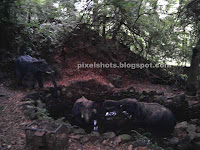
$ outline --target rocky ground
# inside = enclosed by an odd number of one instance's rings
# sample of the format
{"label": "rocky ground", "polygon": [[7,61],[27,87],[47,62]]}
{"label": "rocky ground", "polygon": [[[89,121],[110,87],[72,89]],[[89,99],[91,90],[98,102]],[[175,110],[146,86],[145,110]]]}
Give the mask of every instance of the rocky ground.
{"label": "rocky ground", "polygon": [[[131,78],[129,75],[120,74],[118,72],[117,76],[107,77],[107,75],[100,71],[95,69],[77,69],[77,60],[87,62],[87,57],[82,57],[77,56],[76,58],[67,58],[70,66],[66,68],[63,65],[62,70],[59,71],[62,78],[57,77],[57,83],[60,88],[60,94],[63,94],[63,100],[71,100],[70,107],[71,108],[75,100],[84,95],[89,99],[96,101],[108,99],[121,99],[127,97],[132,97],[144,102],[157,102],[171,109],[175,113],[179,120],[179,122],[185,121],[187,122],[177,126],[177,130],[174,136],[167,140],[163,148],[171,147],[171,149],[179,148],[181,150],[181,146],[190,147],[191,143],[196,143],[198,146],[199,126],[198,122],[199,110],[199,106],[198,97],[185,97],[182,90],[166,85],[159,85],[153,84],[145,79],[144,80]],[[36,119],[35,115],[32,108],[36,106],[44,107],[44,102],[40,99],[42,101],[27,102],[33,106],[28,107],[28,111],[24,105],[25,101],[21,101],[24,97],[33,93],[45,93],[42,98],[51,99],[52,97],[51,92],[51,88],[45,88],[42,90],[29,90],[26,88],[19,88],[15,86],[15,79],[2,81],[1,83],[0,90],[0,120],[1,118],[0,127],[0,149],[6,149],[21,150],[25,149],[25,142],[26,144],[24,128]],[[138,150],[157,149],[161,149],[159,144],[150,136],[146,136],[141,133],[136,134],[134,131],[126,134],[117,134],[112,132],[106,133],[109,135],[105,137],[104,133],[93,132],[86,135],[86,131],[80,128],[76,128],[72,127],[69,131],[69,149],[83,149],[87,150],[102,149],[130,149]],[[53,109],[49,109],[51,115],[56,112],[56,110],[62,110],[65,102],[60,105],[54,105]],[[197,118],[196,122],[192,122],[188,119],[188,115],[193,116],[193,119]],[[45,82],[45,87],[51,87],[53,83],[49,82]],[[65,113],[70,114],[72,109],[68,109]],[[44,117],[44,112],[38,113]],[[188,112],[189,108],[195,111]],[[112,83],[108,78],[113,78]],[[101,93],[101,91],[108,91],[105,93]],[[108,92],[111,88],[113,92]],[[103,84],[105,86],[101,86],[99,83]],[[54,101],[49,101],[50,104]]]}
{"label": "rocky ground", "polygon": [[[27,93],[27,91],[20,90],[16,90],[14,91],[10,89],[7,88],[2,84],[0,88],[0,107],[1,115],[0,120],[1,118],[0,127],[0,149],[5,150],[9,149],[14,150],[23,150],[25,149],[26,141],[25,135],[24,128],[32,122],[34,121],[30,119],[30,116],[26,117],[25,117],[23,112],[22,109],[23,102],[21,100]],[[127,149],[127,148],[131,150],[133,147],[132,142],[131,142],[133,138],[129,135],[124,135],[116,136],[114,132],[108,133],[101,135],[97,132],[93,132],[90,134],[86,134],[84,130],[82,129],[70,128],[69,133],[70,133],[69,138],[69,149],[73,150],[82,149],[92,150],[97,149]],[[144,144],[144,143],[140,146],[139,147],[136,142],[136,148],[133,149],[136,149],[148,149]]]}
{"label": "rocky ground", "polygon": [[[153,86],[138,83],[137,86],[121,89],[113,89],[112,98],[120,99],[124,97],[136,97],[138,100],[143,101],[156,102],[164,105],[172,110],[179,119],[176,126],[173,135],[167,138],[162,138],[162,140],[157,140],[147,133],[144,132],[132,131],[126,134],[117,134],[113,132],[100,133],[94,131],[88,134],[84,129],[70,124],[66,121],[69,131],[69,149],[74,150],[81,149],[85,150],[104,149],[126,149],[130,150],[167,149],[199,149],[200,131],[200,122],[198,118],[199,110],[197,98],[189,97],[185,97],[181,91],[169,92],[165,85],[164,87],[158,89]],[[33,107],[40,107],[42,110],[45,106],[42,99],[52,99],[52,88],[45,88],[41,90],[31,91],[24,89],[16,89],[8,88],[5,84],[1,84],[0,91],[0,99],[1,123],[0,125],[1,149],[25,149],[25,142],[26,144],[24,128],[36,119],[40,117],[41,113],[33,113],[32,114]],[[95,96],[88,92],[88,90],[94,90],[97,83],[95,80],[89,80],[87,81],[74,82],[68,86],[61,86],[59,94],[66,96],[63,98],[74,101],[80,94],[91,96],[92,100]],[[109,84],[102,87],[98,86],[99,90],[108,90]],[[30,96],[36,97],[42,101],[31,101]],[[81,91],[77,92],[78,85],[83,87],[83,85],[88,86],[83,88]],[[36,93],[40,93],[43,98],[38,98]],[[146,87],[144,91],[140,91],[141,86]],[[90,84],[92,84],[93,89],[88,89]],[[22,99],[28,94],[29,98]],[[187,119],[192,116],[195,116],[191,119]],[[190,109],[194,111],[187,112]],[[98,100],[97,95],[95,100]],[[76,95],[74,91],[77,91]],[[94,91],[91,93],[95,94]],[[190,115],[189,117],[185,115]]]}

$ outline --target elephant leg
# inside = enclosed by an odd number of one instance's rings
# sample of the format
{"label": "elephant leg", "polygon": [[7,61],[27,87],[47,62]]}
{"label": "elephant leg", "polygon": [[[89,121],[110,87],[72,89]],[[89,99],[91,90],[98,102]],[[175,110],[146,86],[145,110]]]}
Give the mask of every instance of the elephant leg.
{"label": "elephant leg", "polygon": [[41,72],[37,72],[36,75],[36,79],[40,88],[43,88],[43,80],[42,73]]}
{"label": "elephant leg", "polygon": [[58,95],[58,91],[57,84],[55,80],[55,78],[52,72],[51,74],[51,79],[55,89],[55,94],[56,98]]}
{"label": "elephant leg", "polygon": [[20,86],[24,85],[22,83],[22,82],[25,75],[25,74],[19,72],[21,71],[16,70],[16,72],[17,84]]}
{"label": "elephant leg", "polygon": [[30,80],[32,80],[31,83],[32,81],[31,86],[33,88],[35,88],[36,82],[36,76],[34,75],[31,76],[32,79]]}

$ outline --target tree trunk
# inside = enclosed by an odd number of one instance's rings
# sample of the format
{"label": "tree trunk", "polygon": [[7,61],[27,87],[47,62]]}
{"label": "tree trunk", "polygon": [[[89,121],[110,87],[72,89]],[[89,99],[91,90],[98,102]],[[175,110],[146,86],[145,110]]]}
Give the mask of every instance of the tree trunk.
{"label": "tree trunk", "polygon": [[8,33],[8,29],[6,29],[5,24],[1,25],[0,26],[0,34],[1,32],[0,37],[0,49],[8,49],[9,48]]}
{"label": "tree trunk", "polygon": [[191,96],[195,96],[197,91],[198,82],[197,81],[197,77],[199,72],[200,56],[200,38],[196,46],[193,50],[192,58],[191,62],[190,71],[188,74],[188,77],[186,89],[186,94]]}
{"label": "tree trunk", "polygon": [[27,15],[28,16],[27,19],[27,23],[31,23],[31,9],[30,7]]}
{"label": "tree trunk", "polygon": [[104,19],[103,22],[103,28],[102,35],[105,42],[106,36],[106,19]]}

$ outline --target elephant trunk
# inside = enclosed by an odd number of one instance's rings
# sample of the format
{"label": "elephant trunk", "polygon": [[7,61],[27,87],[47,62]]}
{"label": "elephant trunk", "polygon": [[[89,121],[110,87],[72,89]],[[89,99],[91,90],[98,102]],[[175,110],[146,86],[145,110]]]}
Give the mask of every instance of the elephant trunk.
{"label": "elephant trunk", "polygon": [[55,79],[53,72],[51,74],[51,79],[54,86],[55,92],[55,96],[58,97],[58,89]]}

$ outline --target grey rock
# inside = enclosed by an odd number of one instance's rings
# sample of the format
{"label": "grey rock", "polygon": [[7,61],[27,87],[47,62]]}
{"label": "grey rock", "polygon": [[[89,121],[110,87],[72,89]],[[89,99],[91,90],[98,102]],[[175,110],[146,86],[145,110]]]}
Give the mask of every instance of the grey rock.
{"label": "grey rock", "polygon": [[68,130],[69,133],[73,133],[76,129],[72,128],[74,127],[69,127]]}
{"label": "grey rock", "polygon": [[93,132],[90,133],[90,136],[96,137],[100,137],[100,133],[98,132],[93,131]]}
{"label": "grey rock", "polygon": [[85,143],[89,141],[89,137],[87,136],[83,136],[85,137],[81,138],[81,143]]}
{"label": "grey rock", "polygon": [[129,145],[128,148],[128,150],[133,150],[133,146],[131,145]]}
{"label": "grey rock", "polygon": [[122,143],[132,141],[133,140],[132,136],[131,136],[127,134],[123,134],[118,136],[122,139],[121,140]]}
{"label": "grey rock", "polygon": [[182,139],[186,137],[188,133],[186,133],[188,132],[180,129],[175,129],[173,135],[176,137],[182,138]]}
{"label": "grey rock", "polygon": [[97,139],[94,143],[94,145],[100,145],[100,141],[98,140]]}
{"label": "grey rock", "polygon": [[187,131],[188,132],[195,132],[196,128],[196,126],[192,124],[190,124],[189,126],[188,124]]}
{"label": "grey rock", "polygon": [[187,136],[187,138],[190,142],[191,141],[196,137],[196,132],[189,132]]}
{"label": "grey rock", "polygon": [[176,124],[175,129],[177,129],[186,130],[188,126],[188,124],[185,120],[184,122],[179,122],[181,123]]}
{"label": "grey rock", "polygon": [[103,140],[102,145],[108,145],[109,141],[109,139],[105,139],[107,140]]}
{"label": "grey rock", "polygon": [[196,118],[195,119],[191,119],[190,122],[191,124],[200,125],[200,120]]}
{"label": "grey rock", "polygon": [[36,100],[37,107],[41,109],[42,109],[46,106],[40,101],[42,100]]}
{"label": "grey rock", "polygon": [[115,145],[119,145],[121,142],[121,138],[119,137],[115,137],[114,141],[113,139],[113,144]]}
{"label": "grey rock", "polygon": [[103,134],[103,138],[106,139],[117,137],[116,136],[114,132],[107,132]]}
{"label": "grey rock", "polygon": [[150,141],[148,141],[145,139],[140,139],[133,141],[132,144],[134,148],[137,147],[144,147],[150,144]]}
{"label": "grey rock", "polygon": [[85,130],[81,128],[77,129],[76,129],[72,132],[75,134],[81,134],[82,135],[86,134]]}
{"label": "grey rock", "polygon": [[176,137],[174,137],[168,140],[170,145],[177,145],[179,143],[179,139]]}
{"label": "grey rock", "polygon": [[145,102],[150,98],[148,96],[144,95],[140,95],[139,100],[143,102]]}
{"label": "grey rock", "polygon": [[73,134],[72,133],[69,137],[76,140],[79,140],[84,137],[83,135]]}
{"label": "grey rock", "polygon": [[167,97],[165,96],[160,95],[156,95],[155,98],[156,100],[155,101],[161,104],[162,103],[166,101],[167,99]]}

